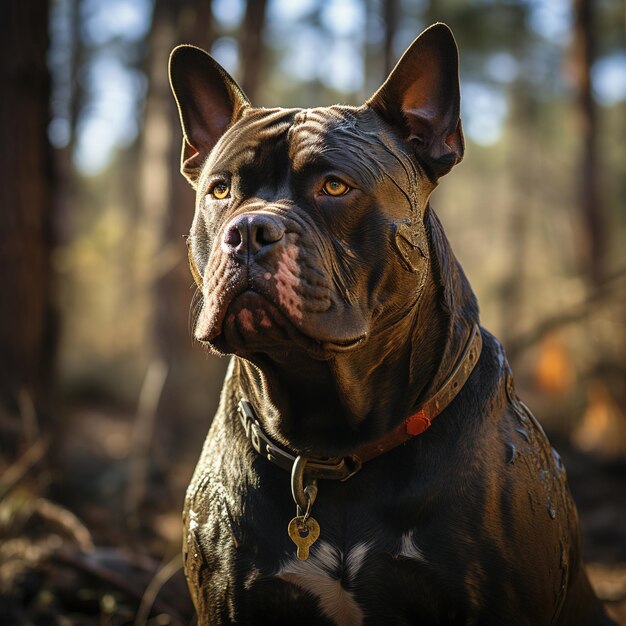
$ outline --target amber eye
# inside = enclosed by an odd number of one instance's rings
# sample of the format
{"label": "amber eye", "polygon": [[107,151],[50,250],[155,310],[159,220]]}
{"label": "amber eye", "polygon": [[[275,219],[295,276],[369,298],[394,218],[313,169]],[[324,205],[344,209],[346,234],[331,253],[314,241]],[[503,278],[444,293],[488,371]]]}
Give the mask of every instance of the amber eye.
{"label": "amber eye", "polygon": [[217,199],[224,199],[228,197],[230,192],[230,188],[228,184],[224,182],[218,182],[214,184],[210,191],[210,195]]}
{"label": "amber eye", "polygon": [[322,190],[327,195],[334,196],[338,196],[345,195],[351,188],[346,184],[339,180],[335,178],[329,178],[324,184]]}
{"label": "amber eye", "polygon": [[191,273],[195,282],[197,286],[201,288],[203,283],[201,275],[193,257],[190,243],[188,240],[187,244],[188,252],[188,261]]}

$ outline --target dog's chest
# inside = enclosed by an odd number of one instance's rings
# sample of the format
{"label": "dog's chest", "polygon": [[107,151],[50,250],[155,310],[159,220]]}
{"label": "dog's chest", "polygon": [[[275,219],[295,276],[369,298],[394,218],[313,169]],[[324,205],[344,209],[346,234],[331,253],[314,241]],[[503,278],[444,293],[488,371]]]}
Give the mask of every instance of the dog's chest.
{"label": "dog's chest", "polygon": [[[371,622],[370,604],[381,591],[380,576],[394,578],[396,566],[419,569],[428,563],[421,546],[415,541],[413,533],[409,532],[394,538],[387,538],[385,549],[381,550],[380,541],[375,538],[362,540],[346,548],[341,548],[331,539],[320,539],[315,543],[307,560],[299,560],[293,551],[286,552],[272,573],[272,577],[290,584],[314,597],[322,614],[338,626],[360,626]],[[381,564],[381,552],[386,556],[386,564]]]}
{"label": "dog's chest", "polygon": [[300,560],[294,555],[287,558],[282,562],[275,576],[296,586],[315,596],[323,613],[340,626],[361,626],[364,618],[363,609],[355,596],[354,589],[362,575],[362,571],[371,545],[367,543],[359,543],[345,553],[328,542],[320,540],[307,560]]}

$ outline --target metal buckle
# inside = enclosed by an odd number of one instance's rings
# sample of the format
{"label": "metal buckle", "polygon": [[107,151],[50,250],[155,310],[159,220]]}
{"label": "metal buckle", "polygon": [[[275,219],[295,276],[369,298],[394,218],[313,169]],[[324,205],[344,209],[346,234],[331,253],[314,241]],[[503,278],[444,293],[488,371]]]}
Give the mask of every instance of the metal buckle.
{"label": "metal buckle", "polygon": [[[238,413],[246,435],[256,452],[270,461],[284,469],[291,472],[296,459],[296,457],[274,444],[264,433],[257,419],[252,406],[248,401],[241,399],[238,405]],[[306,458],[306,474],[312,478],[318,479],[331,479],[346,481],[358,472],[361,468],[361,461],[357,456],[351,455],[344,457],[334,457],[326,459],[303,457],[297,458]]]}
{"label": "metal buckle", "polygon": [[362,464],[359,458],[354,455],[325,459],[307,458],[307,472],[313,474],[316,478],[327,479],[335,479],[343,482],[355,475],[361,468]]}
{"label": "metal buckle", "polygon": [[289,472],[295,460],[295,457],[274,444],[267,437],[264,433],[257,419],[251,404],[245,400],[240,400],[238,407],[238,413],[246,435],[255,451],[261,456]]}

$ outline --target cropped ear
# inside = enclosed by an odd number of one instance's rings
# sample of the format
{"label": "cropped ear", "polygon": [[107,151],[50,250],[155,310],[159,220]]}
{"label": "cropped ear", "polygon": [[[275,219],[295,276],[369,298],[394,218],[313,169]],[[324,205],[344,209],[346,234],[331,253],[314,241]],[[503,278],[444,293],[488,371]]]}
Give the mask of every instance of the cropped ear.
{"label": "cropped ear", "polygon": [[464,141],[460,117],[459,66],[457,47],[451,30],[444,23],[437,23],[427,29],[413,41],[384,83],[366,103],[390,123],[400,129],[403,136],[413,145],[416,155],[425,167],[429,176],[433,181],[445,174],[457,163],[462,160],[464,152]]}
{"label": "cropped ear", "polygon": [[180,45],[171,52],[169,63],[169,77],[172,90],[177,103],[183,132],[183,143],[181,159],[181,172],[195,188],[204,162],[211,150],[228,127],[237,120],[249,102],[235,81],[214,59],[201,49],[190,45]]}

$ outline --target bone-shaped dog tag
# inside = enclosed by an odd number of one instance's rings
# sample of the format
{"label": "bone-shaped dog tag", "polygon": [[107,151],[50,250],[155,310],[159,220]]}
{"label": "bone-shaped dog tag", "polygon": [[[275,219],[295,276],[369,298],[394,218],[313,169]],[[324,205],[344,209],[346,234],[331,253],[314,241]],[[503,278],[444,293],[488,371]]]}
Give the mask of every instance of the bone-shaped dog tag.
{"label": "bone-shaped dog tag", "polygon": [[320,531],[320,527],[317,521],[311,517],[305,520],[304,516],[297,516],[290,521],[288,528],[288,534],[297,547],[297,558],[301,560],[307,560],[309,556],[309,549],[319,537]]}

